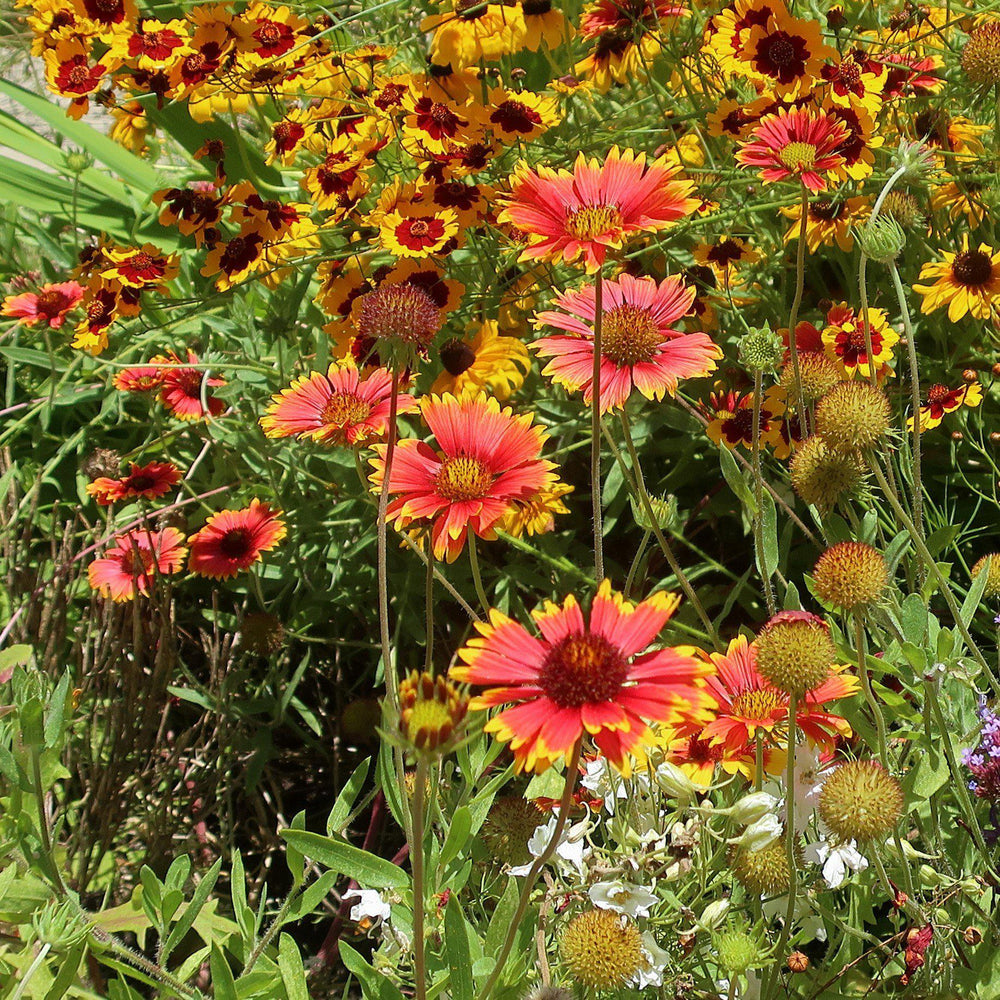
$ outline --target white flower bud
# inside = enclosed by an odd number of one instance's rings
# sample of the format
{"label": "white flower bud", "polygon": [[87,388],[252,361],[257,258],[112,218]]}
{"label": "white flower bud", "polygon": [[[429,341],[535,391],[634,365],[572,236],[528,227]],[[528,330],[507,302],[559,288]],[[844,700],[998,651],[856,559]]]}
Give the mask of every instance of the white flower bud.
{"label": "white flower bud", "polygon": [[732,808],[732,818],[742,826],[748,826],[770,813],[776,813],[780,801],[774,796],[768,792],[758,791],[746,795],[737,801]]}
{"label": "white flower bud", "polygon": [[711,931],[715,929],[721,925],[725,919],[731,905],[729,899],[719,899],[708,904],[702,912],[696,924],[704,930]]}

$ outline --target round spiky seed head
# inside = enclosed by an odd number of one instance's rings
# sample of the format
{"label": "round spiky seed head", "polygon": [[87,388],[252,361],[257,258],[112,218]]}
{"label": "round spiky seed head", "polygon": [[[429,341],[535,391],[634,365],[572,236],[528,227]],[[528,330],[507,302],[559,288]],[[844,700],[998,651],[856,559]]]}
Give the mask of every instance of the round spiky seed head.
{"label": "round spiky seed head", "polygon": [[261,612],[254,612],[244,616],[240,624],[240,631],[245,647],[252,652],[264,657],[273,656],[284,646],[286,635],[283,623],[275,616]]}
{"label": "round spiky seed head", "polygon": [[975,580],[984,570],[988,573],[983,594],[984,599],[993,599],[1000,595],[1000,553],[991,553],[980,558],[974,565],[971,572],[972,579]]}
{"label": "round spiky seed head", "polygon": [[816,433],[831,449],[842,452],[852,452],[870,447],[879,441],[889,430],[891,415],[891,408],[888,398],[882,390],[866,381],[841,382],[818,402],[816,410]]}
{"label": "round spiky seed head", "polygon": [[877,601],[884,592],[888,582],[888,567],[882,554],[867,544],[851,541],[834,544],[820,556],[813,571],[815,591],[823,602],[843,610],[851,611]]}
{"label": "round spiky seed head", "polygon": [[561,936],[559,945],[561,957],[573,979],[582,986],[600,990],[611,990],[620,988],[639,971],[643,961],[641,935],[635,924],[630,919],[611,910],[596,909],[580,914],[569,923]]}
{"label": "round spiky seed head", "polygon": [[[825,395],[844,379],[843,370],[826,353],[809,351],[798,354],[800,381],[803,399],[806,405],[814,403]],[[796,398],[794,363],[788,361],[782,368],[779,378],[779,383],[786,391],[790,398]]]}
{"label": "round spiky seed head", "polygon": [[524,996],[524,1000],[573,1000],[573,993],[569,990],[558,986],[541,984],[529,990]]}
{"label": "round spiky seed head", "polygon": [[836,657],[836,648],[830,636],[829,626],[818,616],[805,612],[779,612],[767,622],[757,636],[758,669],[762,675],[782,692],[801,694],[814,689],[827,679]]}
{"label": "round spiky seed head", "polygon": [[730,857],[730,867],[735,878],[750,894],[757,896],[780,894],[787,891],[791,881],[791,875],[783,836],[763,848],[754,850],[743,847],[735,848]]}
{"label": "round spiky seed head", "polygon": [[962,52],[961,65],[969,81],[976,85],[994,86],[1000,82],[1000,23],[993,21],[981,25],[973,30]]}
{"label": "round spiky seed head", "polygon": [[544,821],[542,813],[532,802],[517,795],[506,795],[495,798],[479,835],[491,857],[499,863],[514,866],[526,864],[532,859],[527,844],[538,825]]}
{"label": "round spiky seed head", "polygon": [[836,768],[824,782],[819,801],[819,812],[824,823],[840,841],[869,841],[883,838],[891,832],[898,822],[902,812],[903,795],[900,783],[877,762],[868,760],[846,762]]}
{"label": "round spiky seed head", "polygon": [[911,229],[923,221],[924,215],[916,198],[907,192],[895,191],[890,191],[882,204],[882,213],[892,217],[905,229]]}
{"label": "round spiky seed head", "polygon": [[856,454],[838,452],[828,447],[820,437],[813,435],[800,445],[793,456],[790,465],[791,482],[796,492],[806,503],[814,505],[821,511],[829,511],[838,503],[855,493],[864,481],[864,467]]}
{"label": "round spiky seed head", "polygon": [[788,970],[793,973],[801,973],[807,971],[810,966],[810,960],[807,955],[800,951],[794,951],[788,955],[786,963]]}
{"label": "round spiky seed head", "polygon": [[868,257],[878,263],[886,264],[896,259],[906,246],[906,235],[898,221],[889,215],[879,214],[874,220],[859,227],[857,231],[857,236],[864,252]]}
{"label": "round spiky seed head", "polygon": [[758,965],[760,960],[760,942],[745,929],[739,926],[734,926],[715,935],[713,941],[719,965],[729,974],[741,974]]}
{"label": "round spiky seed head", "polygon": [[739,340],[738,355],[740,363],[751,373],[764,373],[776,370],[780,363],[784,352],[784,348],[781,339],[769,326],[752,329]]}

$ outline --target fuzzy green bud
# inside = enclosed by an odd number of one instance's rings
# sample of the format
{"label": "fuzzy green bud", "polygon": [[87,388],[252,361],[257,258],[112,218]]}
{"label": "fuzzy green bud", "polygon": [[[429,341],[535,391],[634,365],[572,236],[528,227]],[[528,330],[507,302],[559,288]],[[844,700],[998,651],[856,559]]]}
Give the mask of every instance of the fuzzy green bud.
{"label": "fuzzy green bud", "polygon": [[896,168],[903,168],[902,177],[910,181],[919,179],[928,173],[933,164],[933,150],[921,141],[911,142],[905,139],[900,141],[894,157],[894,164]]}
{"label": "fuzzy green bud", "polygon": [[784,348],[780,338],[766,323],[763,327],[753,328],[740,339],[738,350],[739,361],[749,371],[755,374],[775,371],[780,367],[784,354]]}
{"label": "fuzzy green bud", "polygon": [[743,927],[736,925],[714,935],[713,941],[719,965],[729,974],[742,974],[760,965],[763,957],[760,940]]}
{"label": "fuzzy green bud", "polygon": [[[662,531],[672,531],[680,527],[680,520],[678,512],[677,498],[672,493],[661,498],[653,496],[649,497],[651,509],[655,519],[656,525]],[[650,519],[644,504],[639,502],[633,497],[631,501],[633,516],[637,524],[645,531],[653,531],[653,524]]]}
{"label": "fuzzy green bud", "polygon": [[37,941],[48,945],[55,951],[68,951],[88,934],[88,927],[76,906],[69,902],[57,902],[53,901],[36,912],[32,917],[32,930]]}
{"label": "fuzzy green bud", "polygon": [[64,160],[67,170],[71,173],[78,174],[90,168],[94,164],[94,159],[90,154],[80,151],[72,151],[64,154]]}
{"label": "fuzzy green bud", "polygon": [[856,234],[866,256],[878,263],[887,264],[896,259],[905,247],[906,236],[898,221],[890,215],[880,214],[858,229]]}

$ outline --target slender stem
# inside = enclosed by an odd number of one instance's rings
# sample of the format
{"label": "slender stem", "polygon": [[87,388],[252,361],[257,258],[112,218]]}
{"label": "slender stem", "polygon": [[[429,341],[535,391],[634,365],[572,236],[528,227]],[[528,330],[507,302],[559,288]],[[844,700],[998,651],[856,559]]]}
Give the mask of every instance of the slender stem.
{"label": "slender stem", "polygon": [[885,721],[879,705],[872,688],[870,676],[867,666],[866,645],[865,635],[862,618],[858,615],[854,616],[856,650],[858,659],[858,668],[865,699],[874,717],[877,733],[879,757],[882,765],[888,772],[889,766],[886,727]]}
{"label": "slender stem", "polygon": [[244,976],[252,970],[283,924],[285,916],[293,903],[299,896],[298,887],[294,887],[287,895],[277,913],[265,932],[255,946],[240,976]]}
{"label": "slender stem", "polygon": [[917,534],[915,526],[891,489],[877,461],[871,454],[868,458],[868,463],[893,511],[910,535],[920,557],[929,571],[934,577],[949,609],[953,620],[970,652],[982,668],[994,692],[1000,697],[1000,682],[976,643],[962,617],[960,609],[945,578],[922,538]]}
{"label": "slender stem", "polygon": [[754,374],[752,425],[752,459],[755,493],[755,510],[753,518],[753,525],[756,553],[769,617],[776,613],[776,605],[769,572],[765,566],[762,514],[763,510],[763,482],[760,449],[760,421],[762,386],[762,371],[756,370]]}
{"label": "slender stem", "polygon": [[379,497],[377,520],[377,578],[381,650],[387,699],[394,713],[398,713],[398,694],[392,656],[389,616],[387,561],[387,512],[389,488],[397,434],[396,426],[399,390],[399,368],[397,363],[393,366],[387,439],[383,476]]}
{"label": "slender stem", "polygon": [[428,776],[428,761],[425,754],[420,754],[417,761],[414,792],[411,805],[412,813],[412,829],[411,858],[413,881],[413,928],[415,991],[416,1000],[425,1000],[427,992],[424,929],[425,908],[424,891],[424,810],[425,788]]}
{"label": "slender stem", "polygon": [[426,552],[427,556],[425,582],[425,663],[424,668],[427,673],[432,673],[434,642],[434,563],[433,550],[430,530],[428,529],[426,536]]}
{"label": "slender stem", "polygon": [[785,961],[785,951],[789,940],[791,925],[794,920],[798,880],[797,875],[796,836],[794,810],[795,794],[795,757],[798,699],[798,692],[791,692],[789,698],[787,752],[785,791],[785,842],[787,862],[789,871],[788,899],[785,918],[775,950],[775,966],[768,980],[768,987],[764,995],[770,1000],[780,981],[780,973]]}
{"label": "slender stem", "polygon": [[643,535],[632,561],[625,584],[623,593],[627,599],[630,596],[632,588],[639,565],[648,545],[652,532],[649,530],[644,530]]}
{"label": "slender stem", "polygon": [[623,407],[620,414],[625,442],[632,463],[639,499],[654,534],[672,571],[676,577],[685,595],[694,608],[702,622],[714,646],[718,649],[722,648],[720,638],[711,619],[707,614],[700,600],[676,559],[672,549],[658,524],[644,480],[640,463],[631,432],[630,422],[626,411]]}
{"label": "slender stem", "polygon": [[559,843],[569,815],[570,805],[578,774],[578,767],[582,751],[582,735],[574,745],[566,765],[565,782],[556,825],[551,839],[542,854],[536,858],[527,875],[521,892],[517,909],[510,922],[506,937],[497,957],[495,965],[490,977],[479,996],[479,1000],[488,1000],[502,972],[527,909],[534,884],[541,870],[551,857]]}
{"label": "slender stem", "polygon": [[600,583],[604,578],[603,534],[601,476],[600,460],[601,456],[601,437],[600,432],[601,410],[600,385],[601,379],[601,343],[603,320],[603,270],[598,268],[595,284],[595,304],[593,352],[591,423],[591,482],[594,540],[595,579]]}
{"label": "slender stem", "polygon": [[804,275],[809,203],[809,192],[804,182],[801,185],[800,220],[800,228],[798,240],[796,262],[796,284],[794,297],[789,316],[789,347],[792,364],[799,418],[804,431],[808,434],[808,421],[803,393],[795,330],[804,290]]}
{"label": "slender stem", "polygon": [[913,519],[915,527],[920,536],[924,538],[921,460],[921,437],[919,368],[911,319],[904,290],[895,261],[889,261],[888,265],[903,321],[904,333],[906,338],[910,377],[911,400],[913,424],[912,431],[912,477]]}
{"label": "slender stem", "polygon": [[50,942],[45,942],[25,972],[10,1000],[20,1000],[32,978],[50,950],[52,946]]}
{"label": "slender stem", "polygon": [[475,536],[470,533],[468,542],[470,565],[477,596],[483,610],[488,613],[491,606],[489,599],[486,594],[481,574],[477,551],[476,540]]}

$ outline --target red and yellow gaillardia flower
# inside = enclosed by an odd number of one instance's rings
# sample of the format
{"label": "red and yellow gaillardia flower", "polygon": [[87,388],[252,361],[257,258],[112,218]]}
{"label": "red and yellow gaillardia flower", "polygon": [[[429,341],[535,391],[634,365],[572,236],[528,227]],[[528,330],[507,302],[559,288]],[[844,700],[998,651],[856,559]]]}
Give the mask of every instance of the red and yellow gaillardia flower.
{"label": "red and yellow gaillardia flower", "polygon": [[[680,379],[706,376],[714,371],[723,351],[704,333],[683,333],[673,325],[690,311],[697,291],[675,275],[658,283],[652,278],[623,274],[619,279],[604,282],[601,348],[600,412],[623,407],[634,387],[650,400],[674,393]],[[553,304],[558,308],[537,314],[535,326],[548,326],[567,331],[569,335],[546,336],[529,345],[542,357],[552,358],[542,372],[571,391],[583,390],[585,403],[592,403],[596,290],[593,285],[559,295]]]}
{"label": "red and yellow gaillardia flower", "polygon": [[189,569],[196,574],[218,580],[233,577],[262,559],[262,554],[273,549],[285,537],[287,529],[280,517],[281,511],[274,510],[257,499],[252,499],[249,507],[237,510],[223,510],[210,516],[203,527],[188,539],[190,548]]}
{"label": "red and yellow gaillardia flower", "polygon": [[190,366],[198,363],[198,356],[188,349],[186,366],[177,353],[172,351],[165,355],[157,355],[150,359],[151,364],[170,366],[159,370],[160,401],[176,418],[186,421],[200,420],[206,416],[203,400],[207,405],[207,413],[213,417],[221,414],[225,407],[223,401],[211,394],[210,389],[226,384],[224,378]]}
{"label": "red and yellow gaillardia flower", "polygon": [[899,341],[899,335],[889,324],[885,313],[882,309],[868,308],[867,330],[871,340],[872,357],[868,358],[865,321],[846,302],[832,307],[827,313],[827,323],[822,332],[823,343],[828,353],[838,359],[843,365],[848,374],[852,375],[857,371],[869,379],[873,372],[880,377],[890,373],[893,356],[893,349]]}
{"label": "red and yellow gaillardia flower", "polygon": [[844,163],[844,158],[838,151],[838,147],[848,136],[848,130],[841,121],[823,112],[798,109],[765,116],[753,131],[750,140],[742,143],[735,157],[742,167],[759,167],[762,180],[769,183],[797,175],[811,192],[825,191],[826,181],[822,174],[835,169]]}
{"label": "red and yellow gaillardia flower", "polygon": [[104,556],[93,561],[88,568],[88,580],[92,589],[117,603],[134,599],[137,594],[148,595],[157,576],[178,573],[182,568],[187,551],[182,531],[169,527],[160,532],[143,528],[118,535]]}
{"label": "red and yellow gaillardia flower", "polygon": [[[382,368],[372,369],[362,376],[352,364],[332,363],[327,373],[315,372],[299,377],[287,388],[272,397],[272,402],[259,422],[267,437],[280,438],[292,436],[310,439],[322,444],[355,446],[385,436],[391,407],[392,373]],[[397,397],[397,412],[403,414],[419,408],[413,396],[400,393]]]}
{"label": "red and yellow gaillardia flower", "polygon": [[[772,751],[786,741],[789,710],[789,695],[775,687],[761,675],[758,669],[756,644],[740,636],[730,642],[726,654],[712,653],[706,655],[715,670],[706,680],[706,686],[718,705],[713,719],[701,731],[701,738],[734,754],[744,754],[753,749],[758,731]],[[846,666],[832,666],[828,678],[800,698],[796,713],[796,725],[812,744],[826,750],[832,750],[837,740],[851,736],[851,727],[843,717],[824,711],[824,704],[854,695],[859,688],[858,678],[845,673]],[[785,753],[771,754],[767,762],[775,772],[784,764]],[[744,761],[736,768],[746,774]]]}
{"label": "red and yellow gaillardia flower", "polygon": [[170,462],[153,462],[142,466],[132,462],[129,474],[121,478],[99,477],[87,485],[86,492],[96,499],[97,503],[104,506],[126,499],[141,497],[149,499],[157,498],[165,494],[180,481],[180,470]]}
{"label": "red and yellow gaillardia flower", "polygon": [[[972,408],[979,406],[983,398],[982,386],[977,380],[952,389],[942,384],[934,384],[927,390],[925,403],[920,406],[920,430],[925,431],[938,426],[946,415],[966,406]],[[907,426],[911,431],[913,427],[913,418],[909,417]]]}
{"label": "red and yellow gaillardia flower", "polygon": [[914,284],[914,290],[923,296],[920,312],[927,314],[947,305],[949,321],[955,322],[970,313],[975,319],[987,319],[994,310],[994,299],[1000,292],[1000,252],[995,253],[989,245],[982,243],[974,251],[969,248],[968,236],[964,236],[961,250],[956,253],[941,251],[942,260],[927,262],[922,266],[919,277],[921,283]]}
{"label": "red and yellow gaillardia flower", "polygon": [[43,284],[35,292],[23,292],[5,297],[0,310],[4,316],[15,318],[24,326],[31,326],[42,322],[52,329],[57,329],[62,326],[69,312],[80,302],[84,295],[84,288],[76,281]]}
{"label": "red and yellow gaillardia flower", "polygon": [[488,623],[476,623],[479,635],[457,654],[461,664],[452,668],[451,676],[460,682],[489,688],[470,702],[471,711],[509,705],[487,722],[484,729],[512,747],[517,770],[545,771],[556,759],[568,756],[578,741],[589,734],[605,757],[624,773],[631,771],[630,754],[650,743],[653,735],[647,722],[676,723],[699,718],[713,703],[703,686],[712,666],[687,651],[672,648],[648,650],[680,602],[676,596],[660,592],[635,606],[602,582],[586,619],[576,599],[569,595],[560,607],[549,602],[532,616],[541,635],[536,638],[519,623],[492,609]]}
{"label": "red and yellow gaillardia flower", "polygon": [[[461,399],[449,395],[424,397],[421,412],[438,445],[437,452],[424,442],[413,439],[401,439],[395,448],[389,479],[388,519],[400,529],[429,526],[435,559],[455,560],[463,548],[469,531],[487,540],[495,537],[494,529],[519,501],[530,501],[555,482],[554,464],[539,457],[546,436],[530,414],[515,416],[510,408],[501,409],[498,400],[482,395]],[[376,444],[371,481],[376,489],[381,489],[385,468],[387,445]]]}
{"label": "red and yellow gaillardia flower", "polygon": [[678,169],[663,157],[647,165],[644,154],[613,147],[603,162],[579,155],[572,172],[541,167],[536,171],[520,163],[512,177],[511,192],[497,221],[510,224],[526,235],[527,245],[520,254],[520,260],[574,261],[583,256],[587,272],[594,272],[602,265],[608,250],[620,248],[630,235],[645,231],[658,231],[697,209],[698,200],[690,197],[694,182],[674,179]]}

